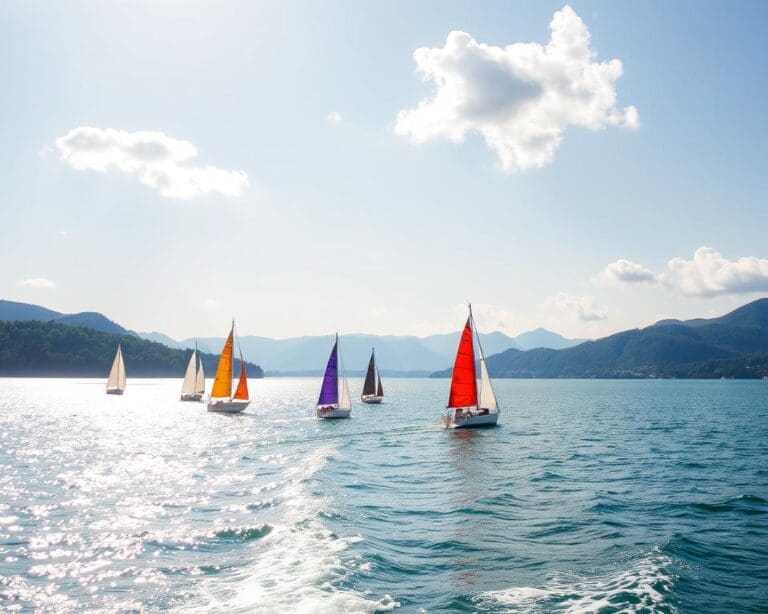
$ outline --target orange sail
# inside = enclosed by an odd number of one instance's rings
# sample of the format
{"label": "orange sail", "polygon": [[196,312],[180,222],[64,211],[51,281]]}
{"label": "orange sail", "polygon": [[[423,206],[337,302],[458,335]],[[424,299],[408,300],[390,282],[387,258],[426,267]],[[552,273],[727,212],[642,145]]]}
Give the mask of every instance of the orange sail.
{"label": "orange sail", "polygon": [[241,355],[240,360],[240,366],[241,366],[239,379],[237,388],[233,399],[244,400],[248,400],[249,396],[247,382],[247,377],[246,368]]}
{"label": "orange sail", "polygon": [[229,335],[224,345],[219,361],[211,394],[211,398],[223,398],[231,396],[233,371],[233,329]]}
{"label": "orange sail", "polygon": [[472,407],[477,405],[477,386],[475,366],[475,357],[473,345],[473,335],[469,317],[460,340],[453,371],[448,406],[450,408]]}

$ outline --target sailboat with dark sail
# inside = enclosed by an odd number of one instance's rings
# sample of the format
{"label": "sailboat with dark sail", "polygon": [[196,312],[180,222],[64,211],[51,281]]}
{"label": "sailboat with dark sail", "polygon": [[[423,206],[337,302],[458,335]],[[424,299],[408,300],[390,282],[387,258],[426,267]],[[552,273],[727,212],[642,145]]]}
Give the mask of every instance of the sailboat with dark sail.
{"label": "sailboat with dark sail", "polygon": [[384,394],[380,375],[375,358],[375,350],[372,348],[372,353],[370,358],[361,396],[361,402],[368,404],[381,404]]}
{"label": "sailboat with dark sail", "polygon": [[351,414],[351,400],[347,380],[342,371],[341,386],[339,375],[340,359],[338,334],[336,334],[335,342],[326,367],[316,408],[316,414],[318,418],[328,419],[349,418]]}
{"label": "sailboat with dark sail", "polygon": [[241,350],[239,351],[240,365],[240,373],[237,388],[232,396],[233,374],[234,324],[234,319],[231,330],[226,340],[219,360],[214,382],[207,407],[209,412],[230,413],[242,413],[250,403],[248,390],[246,369]]}
{"label": "sailboat with dark sail", "polygon": [[[468,318],[461,336],[453,370],[448,404],[443,419],[446,428],[478,427],[497,425],[499,410],[497,400],[494,392],[470,305]],[[476,372],[476,360],[474,346],[475,336],[479,353],[480,387],[478,388]]]}

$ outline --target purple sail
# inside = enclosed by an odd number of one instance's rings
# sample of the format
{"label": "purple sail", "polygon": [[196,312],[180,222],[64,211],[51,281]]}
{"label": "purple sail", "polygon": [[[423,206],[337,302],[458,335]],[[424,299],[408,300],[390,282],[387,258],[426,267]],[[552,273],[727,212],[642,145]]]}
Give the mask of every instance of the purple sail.
{"label": "purple sail", "polygon": [[334,345],[327,364],[320,394],[318,401],[318,406],[335,405],[338,403],[338,379],[337,356],[337,341]]}

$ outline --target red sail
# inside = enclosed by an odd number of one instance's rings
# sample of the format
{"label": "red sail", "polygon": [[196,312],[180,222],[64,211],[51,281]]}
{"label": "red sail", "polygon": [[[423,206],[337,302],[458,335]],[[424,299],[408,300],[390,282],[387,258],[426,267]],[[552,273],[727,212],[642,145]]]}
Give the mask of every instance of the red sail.
{"label": "red sail", "polygon": [[248,400],[249,396],[247,384],[247,376],[245,364],[242,360],[242,355],[241,358],[241,367],[238,385],[233,399],[242,400]]}
{"label": "red sail", "polygon": [[448,407],[453,408],[477,406],[477,387],[472,330],[469,317],[463,331],[459,345],[453,370]]}

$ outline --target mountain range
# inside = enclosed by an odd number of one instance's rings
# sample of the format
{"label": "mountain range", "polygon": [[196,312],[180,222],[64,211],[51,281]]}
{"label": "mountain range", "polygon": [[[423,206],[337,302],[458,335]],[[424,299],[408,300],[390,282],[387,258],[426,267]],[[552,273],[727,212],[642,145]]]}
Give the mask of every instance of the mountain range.
{"label": "mountain range", "polygon": [[[752,378],[768,376],[768,298],[756,300],[720,317],[710,319],[676,320],[662,320],[649,327],[625,331],[593,341],[588,341],[574,347],[557,350],[540,348],[527,351],[510,349],[486,358],[490,374],[495,377],[530,378],[612,378],[641,377]],[[433,377],[449,377],[451,368],[434,373]]]}
{"label": "mountain range", "polygon": [[[341,344],[345,366],[350,374],[361,372],[366,366],[372,346],[376,348],[377,356],[382,373],[388,376],[405,375],[426,375],[452,362],[460,332],[423,337],[358,334],[341,335]],[[332,335],[276,339],[259,336],[240,336],[239,340],[245,359],[262,364],[269,374],[307,375],[320,373],[325,363],[332,343]],[[176,349],[186,349],[198,346],[201,351],[214,354],[220,351],[224,341],[224,337],[205,337],[176,340],[160,332],[135,332],[128,330],[101,314],[92,312],[64,314],[36,305],[0,300],[0,321],[33,320],[88,327],[104,332],[133,335]],[[584,341],[579,339],[569,339],[550,331],[541,328],[512,337],[498,331],[480,335],[486,355],[498,353],[511,348],[525,350],[537,347],[554,348],[571,347]]]}
{"label": "mountain range", "polygon": [[[347,372],[351,374],[362,373],[372,350],[375,346],[377,360],[383,374],[388,376],[425,375],[452,362],[461,333],[456,332],[425,337],[358,334],[340,335],[340,345]],[[256,336],[241,336],[238,340],[246,358],[255,359],[266,368],[268,375],[310,375],[319,374],[323,368],[333,341],[333,335],[323,335],[278,339]],[[538,329],[513,338],[499,331],[480,335],[484,350],[487,355],[498,353],[510,348],[527,349],[534,347],[570,347],[583,341],[569,339],[544,329]],[[223,344],[224,338],[202,338],[177,341],[160,333],[140,333],[139,336],[177,348],[194,347],[195,342],[203,351],[216,352]]]}

